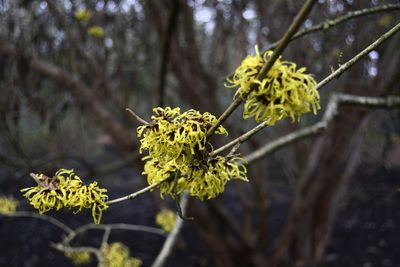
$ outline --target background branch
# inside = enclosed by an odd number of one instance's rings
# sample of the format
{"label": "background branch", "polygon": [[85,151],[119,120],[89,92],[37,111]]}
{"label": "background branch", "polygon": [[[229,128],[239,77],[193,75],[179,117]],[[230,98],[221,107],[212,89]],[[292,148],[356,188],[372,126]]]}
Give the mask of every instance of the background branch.
{"label": "background branch", "polygon": [[268,154],[271,153],[280,148],[288,145],[299,140],[319,134],[328,127],[330,122],[338,115],[338,109],[341,104],[348,104],[346,105],[374,108],[395,108],[400,107],[400,97],[393,96],[383,97],[373,97],[359,96],[344,94],[333,94],[330,99],[322,120],[312,126],[301,129],[291,133],[276,140],[268,143],[246,156],[245,160],[250,164]]}
{"label": "background branch", "polygon": [[[377,7],[367,8],[363,9],[349,12],[347,14],[338,17],[334,19],[329,19],[319,24],[313,26],[309,28],[305,28],[296,33],[291,39],[291,41],[295,40],[305,35],[318,31],[324,31],[341,24],[349,20],[368,15],[377,14],[377,13],[393,11],[400,10],[400,4],[387,4],[389,5],[375,6]],[[267,46],[266,50],[270,50],[275,48],[279,44],[277,42]]]}
{"label": "background branch", "polygon": [[[333,72],[321,81],[315,86],[318,91],[320,89],[332,80],[339,77],[345,71],[374,49],[396,33],[396,32],[400,30],[400,23],[381,36],[374,42],[367,47],[352,58],[342,65],[337,70]],[[221,147],[217,149],[210,154],[214,155],[220,153],[230,148],[239,143],[241,143],[247,140],[268,125],[264,121],[252,129],[244,134]],[[318,127],[310,131],[315,132]]]}
{"label": "background branch", "polygon": [[0,214],[3,216],[12,217],[20,217],[33,218],[45,221],[54,225],[62,230],[68,234],[70,234],[74,231],[71,228],[60,221],[50,216],[43,214],[39,214],[34,212],[22,211],[16,211],[12,213],[4,213]]}
{"label": "background branch", "polygon": [[[164,243],[160,251],[151,267],[162,267],[165,263],[166,260],[170,254],[176,242],[176,241],[184,222],[178,215],[176,219],[174,226]],[[181,199],[180,204],[182,211],[183,214],[187,213],[186,212],[187,206],[189,199],[189,194],[185,191]]]}

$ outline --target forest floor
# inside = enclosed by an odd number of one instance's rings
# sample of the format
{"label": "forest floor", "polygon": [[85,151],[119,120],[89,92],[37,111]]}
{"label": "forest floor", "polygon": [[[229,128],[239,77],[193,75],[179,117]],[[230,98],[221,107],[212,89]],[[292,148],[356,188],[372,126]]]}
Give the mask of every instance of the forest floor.
{"label": "forest floor", "polygon": [[[379,266],[400,266],[400,191],[400,169],[370,168],[366,166],[361,166],[350,185],[349,193],[343,201],[334,226],[331,243],[326,254],[326,262],[321,266],[326,267],[341,266],[339,267],[354,266],[368,267]],[[7,218],[0,215],[0,266],[19,267],[52,266],[56,263],[57,267],[72,266],[71,262],[63,257],[61,253],[49,248],[48,243],[60,241],[62,234],[60,230],[45,222],[32,219],[14,218]],[[154,217],[156,210],[150,195],[145,195],[131,202],[126,202],[109,209],[103,217],[103,223],[122,222],[155,226]],[[191,224],[186,224],[183,231],[181,240],[165,266],[207,266],[207,250]],[[110,241],[120,241],[130,246],[132,256],[143,258],[143,266],[150,266],[165,239],[161,236],[134,232],[116,231],[110,236]],[[72,215],[68,212],[48,213],[73,227],[90,222],[90,213]],[[86,245],[91,244],[95,245],[100,243],[101,236],[100,232],[93,231],[77,242],[84,240]],[[284,214],[273,210],[271,216],[271,227],[279,228],[284,220]],[[129,193],[128,188],[139,182],[132,181],[126,184],[118,185],[120,195]],[[16,190],[8,183],[2,183],[5,177],[0,177],[0,185],[3,192],[10,192]],[[20,210],[34,210],[25,203]]]}

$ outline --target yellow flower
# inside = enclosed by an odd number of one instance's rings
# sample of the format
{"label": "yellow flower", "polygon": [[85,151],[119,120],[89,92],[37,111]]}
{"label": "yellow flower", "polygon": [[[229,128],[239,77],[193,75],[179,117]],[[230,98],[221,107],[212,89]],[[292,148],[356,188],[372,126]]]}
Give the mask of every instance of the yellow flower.
{"label": "yellow flower", "polygon": [[88,35],[98,38],[103,38],[105,34],[105,31],[103,27],[97,26],[91,26],[93,27],[89,27],[87,30]]}
{"label": "yellow flower", "polygon": [[90,11],[83,9],[79,10],[75,13],[75,18],[80,21],[84,22],[88,21],[91,17],[91,15],[92,15]]}
{"label": "yellow flower", "polygon": [[11,214],[15,212],[18,205],[18,201],[16,199],[8,197],[2,196],[0,196],[0,214]]}
{"label": "yellow flower", "polygon": [[[225,183],[231,179],[237,178],[247,180],[245,173],[245,169],[240,162],[232,159],[226,159],[220,156],[214,158],[208,155],[213,149],[206,136],[207,132],[217,120],[214,116],[207,112],[202,114],[192,109],[180,114],[180,108],[158,108],[153,109],[154,114],[150,123],[139,127],[137,131],[141,141],[140,153],[144,150],[148,150],[148,156],[142,157],[146,162],[144,168],[143,174],[147,175],[147,180],[150,185],[159,184],[160,194],[162,198],[164,193],[175,197],[187,189],[191,195],[202,199],[206,198],[209,199],[215,197],[224,191]],[[215,133],[218,134],[227,134],[227,130],[220,125]],[[241,169],[241,172],[234,172],[233,169],[237,170]]]}
{"label": "yellow flower", "polygon": [[176,213],[168,209],[162,209],[156,216],[156,222],[164,231],[170,233],[173,228],[175,224],[176,218]]}
{"label": "yellow flower", "polygon": [[130,252],[128,247],[127,247],[123,244],[119,242],[114,242],[116,243],[107,244],[102,251],[104,263],[103,267],[139,267],[142,265],[142,261],[138,258],[130,257]]}
{"label": "yellow flower", "polygon": [[91,261],[91,256],[89,252],[85,251],[81,252],[67,252],[63,254],[68,258],[76,265],[85,265],[90,263]]}
{"label": "yellow flower", "polygon": [[[167,107],[164,109],[159,107],[152,110],[156,114],[151,117],[152,121],[147,125],[139,126],[137,131],[139,137],[144,137],[140,140],[141,144],[140,151],[147,150],[152,158],[162,158],[166,160],[176,159],[183,156],[188,159],[198,152],[206,148],[206,133],[216,121],[216,117],[207,112],[203,114],[192,109],[180,114],[180,109]],[[219,126],[215,134],[227,134],[226,128]]]}
{"label": "yellow flower", "polygon": [[252,117],[258,122],[264,121],[269,125],[273,125],[278,121],[290,116],[293,122],[297,118],[298,121],[301,115],[311,111],[315,114],[320,107],[319,100],[319,95],[316,89],[316,82],[312,76],[304,73],[307,68],[296,69],[296,64],[288,61],[281,61],[281,57],[276,61],[266,76],[259,82],[256,77],[263,66],[271,56],[273,52],[268,50],[262,57],[260,54],[256,45],[256,56],[247,56],[236,70],[234,75],[231,79],[227,79],[226,87],[233,88],[238,88],[234,97],[238,95],[245,100],[243,117],[246,119]]}
{"label": "yellow flower", "polygon": [[29,200],[31,205],[38,210],[40,214],[42,214],[50,210],[54,209],[58,210],[62,208],[74,209],[77,213],[84,208],[92,210],[92,216],[96,224],[100,223],[102,212],[108,208],[108,205],[105,203],[108,198],[106,194],[107,189],[99,188],[96,181],[87,186],[81,180],[72,170],[60,169],[52,179],[42,174],[31,174],[38,183],[38,186],[23,189],[20,191],[25,192],[24,196]]}
{"label": "yellow flower", "polygon": [[217,156],[213,158],[209,158],[206,162],[198,162],[193,165],[189,176],[182,181],[186,181],[186,187],[190,194],[190,195],[195,196],[201,200],[213,198],[224,192],[225,186],[227,182],[233,179],[239,179],[244,181],[248,181],[246,174],[246,170],[243,159],[237,157],[229,159],[222,156]]}

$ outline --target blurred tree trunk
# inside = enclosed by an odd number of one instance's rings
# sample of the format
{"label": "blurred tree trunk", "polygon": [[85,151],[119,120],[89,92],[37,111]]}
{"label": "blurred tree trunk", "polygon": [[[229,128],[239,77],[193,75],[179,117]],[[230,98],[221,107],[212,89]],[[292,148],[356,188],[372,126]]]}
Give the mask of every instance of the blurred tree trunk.
{"label": "blurred tree trunk", "polygon": [[[182,16],[178,19],[182,20],[180,24],[184,26],[176,30],[171,38],[170,57],[171,67],[179,82],[179,95],[186,100],[194,109],[205,110],[215,113],[219,110],[218,106],[218,102],[215,96],[217,86],[213,77],[207,71],[202,63],[198,47],[196,40],[193,16],[193,9],[189,7],[186,1],[180,1],[180,8]],[[167,31],[168,11],[172,5],[168,5],[167,1],[152,0],[146,2],[147,11],[155,26],[161,43]]]}
{"label": "blurred tree trunk", "polygon": [[[349,181],[356,169],[363,140],[363,134],[368,118],[368,110],[346,112],[346,109],[341,109],[338,119],[331,126],[324,135],[320,137],[311,150],[308,160],[299,183],[295,189],[295,195],[280,239],[271,259],[272,266],[314,266],[322,262],[326,248],[328,244],[339,202],[348,188]],[[377,96],[387,94],[400,80],[398,75],[400,52],[395,45],[399,38],[395,37],[386,49],[382,50],[382,59],[380,69],[386,69],[385,80],[379,80],[368,87],[364,87],[365,93]],[[348,93],[361,90],[355,86],[349,86]]]}

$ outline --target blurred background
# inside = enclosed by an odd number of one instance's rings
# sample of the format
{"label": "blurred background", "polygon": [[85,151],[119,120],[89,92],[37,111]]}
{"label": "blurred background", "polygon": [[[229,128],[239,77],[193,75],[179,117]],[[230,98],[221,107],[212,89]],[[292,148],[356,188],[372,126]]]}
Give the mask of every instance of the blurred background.
{"label": "blurred background", "polygon": [[[124,109],[128,106],[148,121],[154,106],[180,106],[182,111],[191,108],[219,115],[231,102],[235,91],[224,87],[225,80],[247,54],[252,53],[257,43],[261,51],[280,39],[304,1],[220,0],[98,0],[49,0],[45,1],[0,0],[0,194],[15,197],[21,201],[20,210],[33,210],[21,196],[20,189],[34,185],[29,172],[45,173],[50,176],[60,168],[72,168],[86,182],[97,181],[109,190],[110,199],[136,191],[146,185],[136,131],[138,124]],[[196,219],[186,223],[179,241],[165,266],[400,266],[400,192],[400,110],[369,110],[364,108],[342,107],[335,121],[321,135],[306,139],[278,150],[248,166],[249,183],[234,181],[229,183],[224,194],[216,199],[203,202],[191,198],[188,214]],[[400,21],[399,1],[363,0],[318,0],[302,27],[308,28],[352,11],[391,4],[398,8],[348,20],[332,28],[312,33],[293,41],[283,54],[283,58],[304,67],[320,81]],[[320,91],[322,108],[318,115],[306,114],[298,124],[287,120],[265,129],[239,148],[243,156],[270,141],[320,120],[330,95],[335,92],[372,96],[400,95],[400,35],[398,33]],[[49,247],[49,242],[61,241],[62,233],[51,225],[32,219],[0,217],[0,266],[72,266],[62,254]],[[131,201],[112,206],[103,215],[103,223],[122,222],[155,226],[155,213],[163,206],[175,207],[172,200],[161,201],[156,191]],[[111,234],[110,240],[120,241],[130,247],[133,256],[141,258],[147,267],[151,264],[165,239],[150,234],[116,231]],[[243,121],[240,107],[223,125],[230,131],[228,138],[213,138],[215,148],[257,125],[253,120]],[[90,213],[76,214],[61,211],[48,213],[73,227],[91,222]],[[93,231],[76,241],[78,245],[97,244],[101,241],[101,233]]]}

